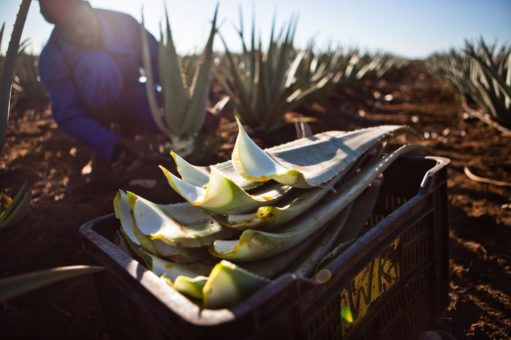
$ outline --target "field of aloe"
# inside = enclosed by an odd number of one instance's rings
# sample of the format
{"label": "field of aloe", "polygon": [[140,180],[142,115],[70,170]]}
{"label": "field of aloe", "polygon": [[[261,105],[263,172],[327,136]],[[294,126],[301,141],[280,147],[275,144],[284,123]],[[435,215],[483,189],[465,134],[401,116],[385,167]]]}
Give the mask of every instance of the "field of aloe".
{"label": "field of aloe", "polygon": [[[269,39],[261,39],[255,23],[236,22],[242,49],[236,52],[224,41],[215,11],[201,54],[178,56],[172,35],[172,22],[167,18],[159,38],[159,86],[153,78],[146,38],[142,33],[146,87],[152,114],[160,133],[136,136],[160,154],[157,160],[125,158],[113,165],[97,164],[91,151],[56,128],[45,90],[38,77],[37,56],[30,55],[15,30],[6,56],[0,56],[0,209],[0,320],[0,338],[56,338],[103,339],[108,337],[92,276],[86,275],[3,300],[22,285],[1,279],[51,268],[76,265],[98,265],[84,252],[78,227],[90,219],[114,212],[118,222],[117,245],[200,308],[224,309],[238,304],[285,272],[314,278],[329,261],[347,248],[366,231],[384,176],[380,175],[393,161],[405,154],[433,154],[452,159],[449,168],[449,307],[433,328],[455,338],[509,338],[511,334],[511,249],[511,147],[511,46],[467,41],[464,48],[434,55],[425,60],[412,60],[333,46],[322,50],[311,43],[302,50],[293,44],[298,20],[292,17],[281,27],[273,25]],[[72,267],[63,276],[97,271],[95,267]],[[0,31],[0,44],[10,40]],[[161,85],[161,99],[153,90]],[[213,51],[213,41],[222,47]],[[30,277],[32,283],[42,278]]]}

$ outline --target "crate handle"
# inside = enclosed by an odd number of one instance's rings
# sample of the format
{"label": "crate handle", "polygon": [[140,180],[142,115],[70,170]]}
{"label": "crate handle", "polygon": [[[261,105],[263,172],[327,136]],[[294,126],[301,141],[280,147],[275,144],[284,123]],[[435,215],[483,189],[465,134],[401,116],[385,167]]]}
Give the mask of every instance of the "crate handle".
{"label": "crate handle", "polygon": [[435,174],[443,168],[450,163],[450,159],[443,157],[432,156],[428,156],[424,158],[436,161],[436,164],[430,169],[426,172],[422,180],[420,185],[419,194],[426,194],[433,190],[433,185],[434,185],[433,181]]}

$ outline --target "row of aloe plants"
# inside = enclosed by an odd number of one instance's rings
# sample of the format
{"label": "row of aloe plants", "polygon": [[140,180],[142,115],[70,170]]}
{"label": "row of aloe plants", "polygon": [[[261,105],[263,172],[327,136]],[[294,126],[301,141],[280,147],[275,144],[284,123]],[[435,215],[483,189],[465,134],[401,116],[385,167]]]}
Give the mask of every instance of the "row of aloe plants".
{"label": "row of aloe plants", "polygon": [[[22,0],[10,39],[8,48],[5,57],[0,65],[0,152],[5,144],[7,132],[7,126],[9,118],[9,110],[11,102],[11,91],[15,77],[16,61],[18,54],[22,32],[30,6],[32,0]],[[80,275],[93,273],[102,269],[98,267],[86,266],[77,265],[79,266],[71,266],[61,267],[4,278],[0,278],[0,301],[6,300],[52,283],[75,277]],[[31,189],[27,182],[25,182],[13,199],[0,192],[0,231],[20,221],[26,213],[30,205]],[[3,25],[0,34],[0,41],[3,34]]]}
{"label": "row of aloe plants", "polygon": [[[496,128],[505,134],[511,135],[511,45],[504,45],[488,44],[482,39],[476,43],[466,42],[463,50],[452,50],[448,53],[432,55],[427,61],[427,66],[432,73],[450,82],[458,92],[466,110],[475,117],[482,120],[491,126]],[[482,112],[469,108],[472,103],[477,105]]]}
{"label": "row of aloe plants", "polygon": [[[238,33],[242,48],[241,53],[234,53],[218,31],[217,22],[218,6],[213,17],[211,29],[202,54],[183,58],[178,57],[172,35],[168,15],[160,39],[159,71],[162,90],[159,97],[155,90],[157,86],[152,78],[151,65],[147,39],[143,29],[144,61],[145,72],[148,77],[147,90],[153,116],[162,132],[170,138],[174,149],[184,156],[192,154],[197,148],[197,135],[201,133],[204,122],[208,95],[213,76],[221,85],[242,121],[254,130],[269,133],[281,127],[284,123],[284,114],[293,110],[304,103],[326,97],[342,85],[355,84],[367,79],[379,79],[392,68],[401,66],[405,61],[383,54],[370,55],[354,49],[345,51],[331,48],[323,51],[318,49],[311,43],[307,48],[300,50],[295,47],[294,41],[298,19],[293,17],[281,27],[277,27],[274,19],[267,45],[262,43],[262,37],[257,34],[258,29],[253,20],[250,32],[246,32],[241,12]],[[213,52],[213,42],[218,33],[225,49],[225,54],[216,59]]]}

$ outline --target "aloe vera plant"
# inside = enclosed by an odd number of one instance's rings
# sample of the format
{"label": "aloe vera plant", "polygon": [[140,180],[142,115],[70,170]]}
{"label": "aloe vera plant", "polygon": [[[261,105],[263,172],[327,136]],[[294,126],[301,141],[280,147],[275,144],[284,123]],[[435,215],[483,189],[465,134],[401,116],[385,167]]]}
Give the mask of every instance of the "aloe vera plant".
{"label": "aloe vera plant", "polygon": [[283,116],[287,112],[292,110],[324,89],[332,75],[328,73],[324,74],[311,68],[309,73],[301,72],[301,65],[306,62],[305,53],[297,53],[293,46],[294,39],[297,23],[297,17],[291,17],[288,23],[278,30],[274,18],[268,44],[265,48],[256,33],[255,20],[253,20],[249,39],[247,43],[242,14],[240,10],[240,21],[238,32],[242,46],[242,52],[238,55],[232,54],[224,40],[225,53],[227,60],[225,65],[221,64],[216,73],[216,77],[233,101],[236,110],[244,122],[254,128],[269,132],[279,128],[284,124]]}
{"label": "aloe vera plant", "polygon": [[[213,62],[213,45],[217,28],[216,24],[218,11],[217,5],[212,21],[210,33],[202,54],[200,63],[190,64],[184,68],[177,53],[172,36],[167,9],[166,16],[165,35],[162,30],[159,48],[159,63],[160,79],[162,88],[161,99],[163,106],[161,108],[155,92],[156,86],[153,76],[148,43],[143,21],[142,28],[143,61],[145,74],[147,78],[146,87],[148,99],[153,117],[160,130],[170,138],[174,149],[184,156],[189,155],[194,152],[196,147],[195,143],[204,123],[210,86],[211,70]],[[189,78],[190,74],[193,74],[193,78]]]}
{"label": "aloe vera plant", "polygon": [[[511,134],[511,46],[507,45],[496,46],[487,44],[481,39],[477,45],[467,41],[463,51],[451,50],[448,54],[434,55],[426,62],[430,72],[450,82],[458,91],[461,95],[462,103],[467,112],[507,135]],[[484,113],[471,109],[467,103],[473,101]]]}
{"label": "aloe vera plant", "polygon": [[36,55],[26,52],[26,48],[23,48],[23,52],[18,55],[15,75],[14,79],[15,89],[17,93],[17,99],[15,107],[17,111],[22,110],[27,107],[42,108],[47,104],[49,99],[47,91],[40,78],[38,67],[38,58]]}
{"label": "aloe vera plant", "polygon": [[[172,153],[180,177],[162,169],[172,189],[182,195],[186,202],[162,205],[154,203],[132,193],[119,192],[114,201],[115,214],[121,223],[121,234],[136,256],[142,259],[148,268],[170,285],[206,308],[223,308],[238,303],[280,274],[287,271],[309,277],[334,251],[338,252],[346,242],[346,238],[354,238],[359,234],[376,202],[378,177],[395,159],[408,152],[423,150],[419,145],[406,145],[384,156],[380,155],[382,141],[390,135],[407,131],[403,126],[383,126],[348,132],[331,131],[263,150],[257,146],[239,124],[239,132],[232,160],[207,167],[198,167],[190,164],[176,154]],[[279,197],[269,195],[275,188],[287,188]],[[193,251],[201,256],[190,256]]]}
{"label": "aloe vera plant", "polygon": [[[31,2],[30,0],[23,0],[20,6],[4,61],[0,70],[0,153],[5,143],[10,106],[11,91],[17,59],[21,36]],[[31,193],[31,189],[26,181],[19,190],[13,199],[3,195],[3,204],[0,204],[0,230],[18,222],[26,213],[30,205]],[[3,24],[0,34],[0,44],[2,39],[4,30]]]}

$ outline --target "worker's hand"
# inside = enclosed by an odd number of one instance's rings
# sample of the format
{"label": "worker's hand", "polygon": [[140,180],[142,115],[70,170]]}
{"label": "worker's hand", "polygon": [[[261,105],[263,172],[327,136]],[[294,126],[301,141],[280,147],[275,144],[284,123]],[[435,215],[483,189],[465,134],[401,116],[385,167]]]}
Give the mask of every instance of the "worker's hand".
{"label": "worker's hand", "polygon": [[116,149],[119,153],[119,157],[123,152],[136,159],[151,161],[157,160],[157,156],[154,152],[149,149],[148,145],[142,142],[129,140],[121,137],[117,140]]}

